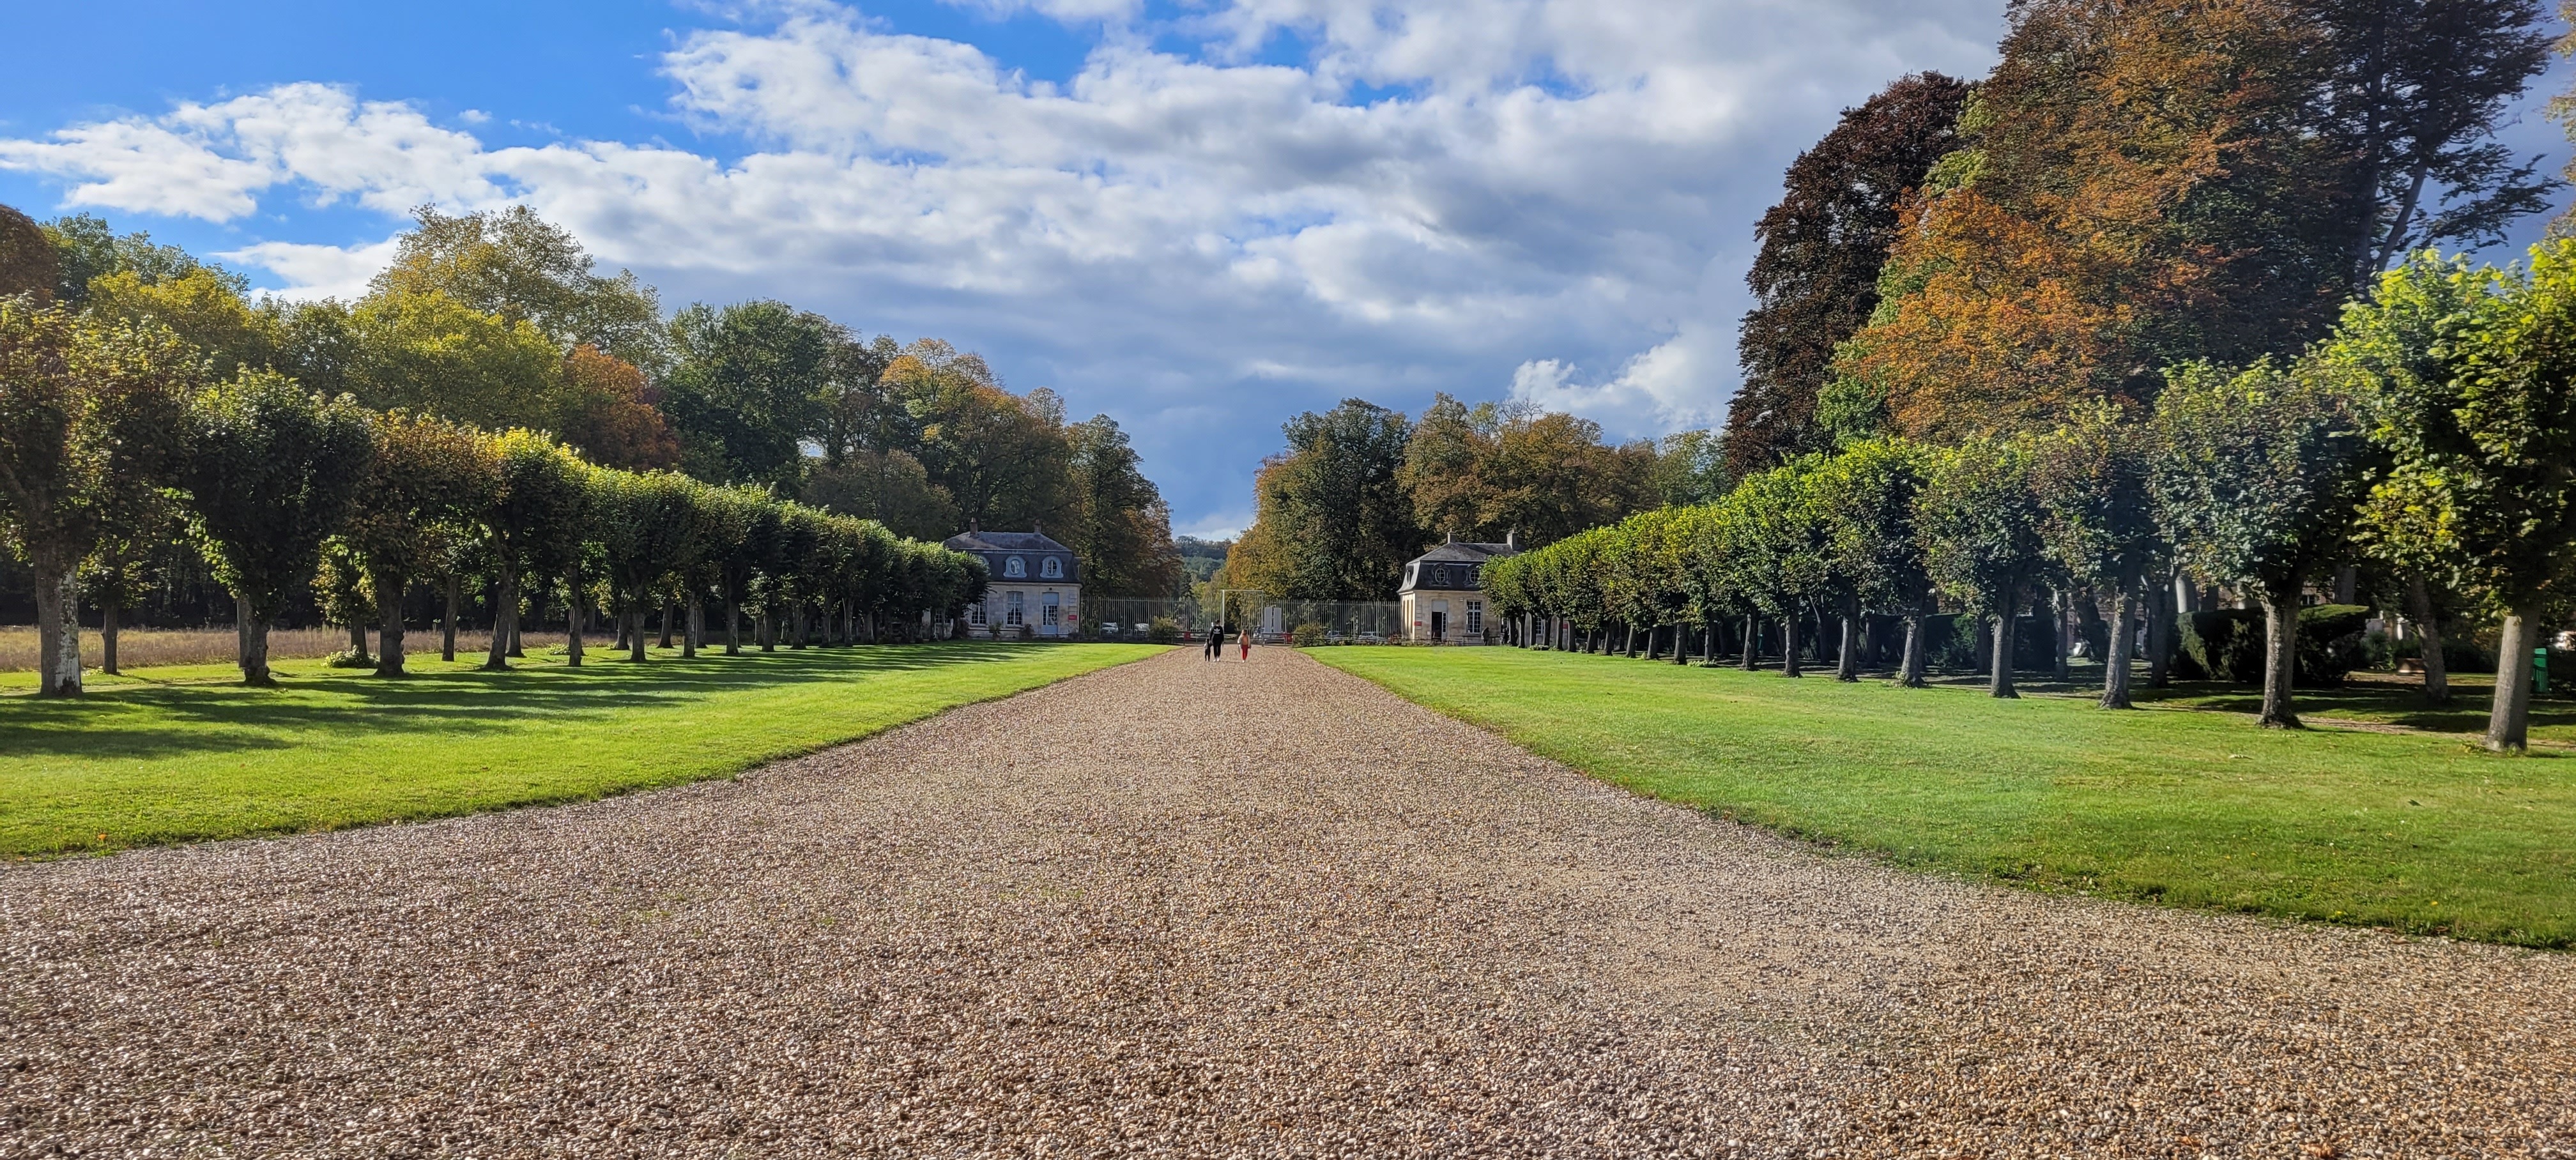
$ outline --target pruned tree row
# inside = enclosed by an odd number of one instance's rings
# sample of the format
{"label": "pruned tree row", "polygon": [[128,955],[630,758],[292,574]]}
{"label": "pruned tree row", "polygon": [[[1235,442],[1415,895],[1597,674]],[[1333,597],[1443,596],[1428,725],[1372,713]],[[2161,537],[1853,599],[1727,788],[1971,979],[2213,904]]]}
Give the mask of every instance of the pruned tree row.
{"label": "pruned tree row", "polygon": [[2173,366],[2146,404],[2103,400],[2040,432],[1968,436],[1942,446],[1891,435],[1861,439],[1751,475],[1715,503],[1650,511],[1487,566],[1486,591],[1523,646],[1620,652],[1715,662],[1722,647],[1748,667],[1775,654],[1785,676],[1801,676],[1802,625],[1834,626],[1839,678],[1858,679],[1859,636],[1874,622],[1902,625],[1898,683],[1923,684],[1926,619],[1950,611],[1985,627],[1979,647],[1993,696],[2012,697],[2017,615],[2043,589],[2107,615],[2103,707],[2128,708],[2137,640],[2146,638],[2149,681],[2163,682],[2175,575],[2238,593],[2263,614],[2264,725],[2291,728],[2301,606],[2312,590],[2364,572],[2438,632],[2440,606],[2488,616],[2503,624],[2489,746],[2523,748],[2539,632],[2576,614],[2576,240],[2535,246],[2527,266],[2500,270],[2424,254],[2387,273],[2369,298],[2348,305],[2336,330],[2293,361]]}
{"label": "pruned tree row", "polygon": [[30,565],[39,591],[41,692],[76,695],[83,686],[76,611],[83,592],[104,609],[110,671],[118,615],[158,546],[179,538],[195,546],[236,601],[243,681],[268,685],[267,628],[308,584],[364,651],[363,626],[377,627],[376,671],[400,676],[406,660],[402,597],[424,582],[446,592],[445,651],[452,660],[459,589],[472,577],[488,587],[496,619],[486,668],[505,668],[516,649],[519,609],[543,601],[566,611],[571,664],[582,664],[587,614],[606,609],[631,660],[644,660],[646,611],[680,609],[689,621],[685,650],[693,656],[712,611],[728,654],[742,651],[746,619],[759,647],[909,638],[944,625],[982,594],[987,578],[980,558],[896,536],[880,524],[777,499],[767,487],[717,485],[673,472],[599,468],[549,435],[522,428],[495,431],[404,410],[370,411],[346,396],[326,397],[271,369],[243,369],[219,378],[200,350],[158,322],[66,309],[27,294],[0,298],[0,529]]}

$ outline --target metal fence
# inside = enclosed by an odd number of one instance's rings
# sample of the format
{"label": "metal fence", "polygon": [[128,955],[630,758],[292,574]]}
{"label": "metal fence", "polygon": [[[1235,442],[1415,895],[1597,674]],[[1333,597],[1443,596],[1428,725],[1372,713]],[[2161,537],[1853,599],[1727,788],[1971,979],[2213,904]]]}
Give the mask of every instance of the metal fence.
{"label": "metal fence", "polygon": [[1406,636],[1400,605],[1395,602],[1298,601],[1274,599],[1258,591],[1232,590],[1206,602],[1193,598],[1083,598],[1080,622],[1085,637],[1103,640],[1149,640],[1157,622],[1164,622],[1183,639],[1202,640],[1221,623],[1230,630],[1247,626],[1263,641],[1287,642],[1300,627],[1314,625],[1309,637],[1328,644],[1397,643]]}

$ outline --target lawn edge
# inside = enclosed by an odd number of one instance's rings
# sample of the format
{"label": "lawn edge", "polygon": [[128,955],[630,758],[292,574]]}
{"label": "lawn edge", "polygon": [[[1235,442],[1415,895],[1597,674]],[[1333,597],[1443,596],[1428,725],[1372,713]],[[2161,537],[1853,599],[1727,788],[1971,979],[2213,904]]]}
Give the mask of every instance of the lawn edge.
{"label": "lawn edge", "polygon": [[[553,794],[404,813],[389,817],[150,838],[42,852],[15,852],[0,856],[0,865],[28,865],[88,857],[106,858],[129,852],[241,841],[271,841],[293,837],[454,820],[490,814],[578,805],[720,781],[736,781],[773,765],[802,760],[835,749],[867,742],[890,732],[929,721],[959,709],[1006,700],[1163,655],[1178,646],[1146,646],[1147,652],[1009,691],[953,702],[913,717],[886,722],[852,736],[765,755],[732,765],[663,780],[649,780],[607,789]],[[873,647],[911,647],[907,645],[882,645]]]}
{"label": "lawn edge", "polygon": [[[1694,804],[1633,786],[1535,746],[1500,725],[1419,700],[1377,678],[1310,655],[1313,662],[1376,686],[1410,705],[1486,732],[1537,758],[1567,768],[1593,782],[1648,800],[1695,813],[1714,822],[1753,829],[1794,843],[1810,853],[1833,858],[1860,858],[1893,870],[1964,883],[2001,887],[2028,894],[2077,898],[2173,913],[2194,913],[2252,920],[2272,925],[2322,928],[2405,941],[2437,941],[2539,954],[2576,954],[2576,939],[2547,942],[2520,941],[2343,921],[2267,908],[2168,902],[2162,897],[2011,877],[1968,867],[1918,859],[1865,842],[1803,832],[1800,827],[1749,816],[1732,807]],[[2410,731],[2414,736],[2441,737],[2445,734]],[[2177,708],[2168,711],[2225,712]],[[1324,650],[1298,649],[1308,654]]]}

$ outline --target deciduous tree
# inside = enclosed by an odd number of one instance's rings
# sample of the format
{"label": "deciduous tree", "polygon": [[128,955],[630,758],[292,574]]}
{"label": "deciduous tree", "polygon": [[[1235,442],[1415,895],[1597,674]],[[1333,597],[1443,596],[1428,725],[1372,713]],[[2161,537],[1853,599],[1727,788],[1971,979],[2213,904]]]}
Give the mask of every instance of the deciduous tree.
{"label": "deciduous tree", "polygon": [[368,414],[349,398],[322,399],[275,372],[253,370],[199,394],[190,409],[188,449],[182,473],[192,527],[215,574],[236,598],[241,667],[246,685],[273,685],[267,660],[267,633],[289,596],[312,577],[322,540],[338,531],[363,480],[373,447]]}

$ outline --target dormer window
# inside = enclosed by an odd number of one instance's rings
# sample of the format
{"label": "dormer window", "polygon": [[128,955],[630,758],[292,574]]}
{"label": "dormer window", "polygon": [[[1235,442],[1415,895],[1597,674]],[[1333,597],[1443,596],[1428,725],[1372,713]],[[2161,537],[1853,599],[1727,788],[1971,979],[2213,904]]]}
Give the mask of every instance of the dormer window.
{"label": "dormer window", "polygon": [[1054,579],[1061,578],[1064,574],[1061,559],[1050,556],[1043,558],[1041,566],[1041,574],[1043,578]]}
{"label": "dormer window", "polygon": [[1013,556],[1006,559],[1003,570],[1003,575],[1007,578],[1025,578],[1027,574],[1026,565],[1023,557]]}

